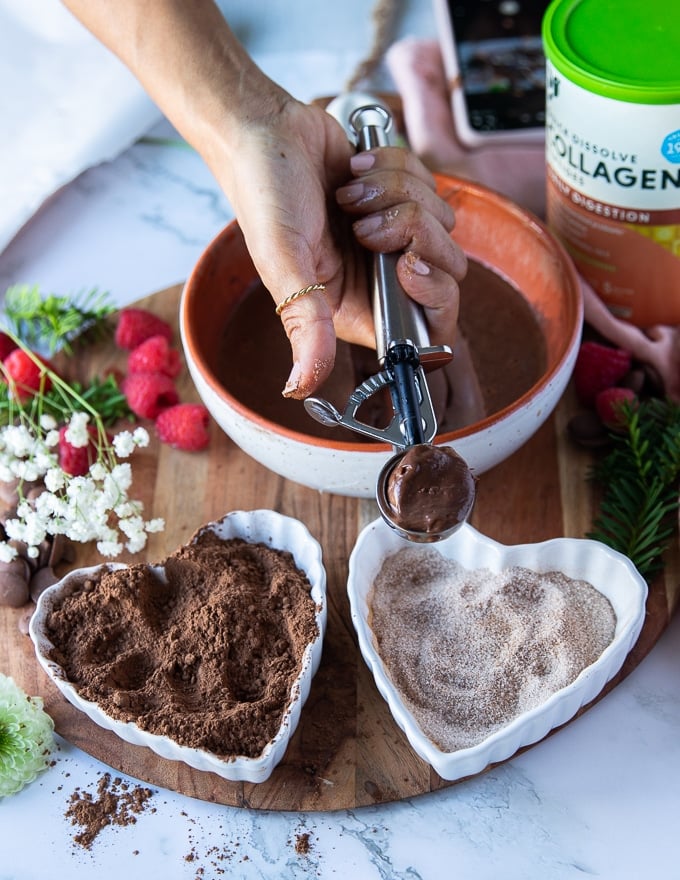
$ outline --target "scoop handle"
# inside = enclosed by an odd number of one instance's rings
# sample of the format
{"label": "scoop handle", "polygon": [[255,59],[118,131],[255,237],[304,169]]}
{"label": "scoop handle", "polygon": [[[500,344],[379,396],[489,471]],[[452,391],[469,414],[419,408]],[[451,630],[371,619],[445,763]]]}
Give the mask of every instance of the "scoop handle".
{"label": "scoop handle", "polygon": [[[373,309],[377,354],[381,364],[392,343],[412,344],[417,350],[430,347],[429,336],[422,310],[407,295],[399,282],[396,272],[396,265],[399,257],[397,253],[374,253],[373,258],[372,287]],[[360,151],[390,145],[389,135],[392,125],[392,115],[381,105],[375,104],[357,108],[350,117],[350,124],[356,132],[358,147]]]}

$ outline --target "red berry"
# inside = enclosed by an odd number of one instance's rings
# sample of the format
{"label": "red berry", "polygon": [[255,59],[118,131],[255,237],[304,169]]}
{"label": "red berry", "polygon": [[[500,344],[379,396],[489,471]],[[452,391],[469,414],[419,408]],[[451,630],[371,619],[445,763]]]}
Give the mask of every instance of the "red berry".
{"label": "red berry", "polygon": [[149,338],[132,350],[128,358],[128,372],[161,372],[172,378],[177,377],[181,369],[180,353],[170,346],[167,337],[160,335],[156,335]]}
{"label": "red berry", "polygon": [[120,348],[131,351],[150,337],[160,335],[171,341],[172,337],[172,328],[168,323],[158,316],[144,309],[129,307],[120,311],[115,333],[115,343]]}
{"label": "red berry", "polygon": [[179,396],[172,379],[165,374],[153,372],[132,373],[125,377],[121,384],[121,388],[133,413],[142,418],[155,419],[163,409],[178,404]]}
{"label": "red berry", "polygon": [[0,331],[0,361],[4,361],[8,354],[17,349],[17,345],[11,337],[5,333]]}
{"label": "red berry", "polygon": [[603,390],[596,395],[595,405],[598,416],[604,425],[611,430],[620,430],[625,424],[624,410],[626,406],[635,406],[638,397],[632,389],[620,387],[612,387]]}
{"label": "red berry", "polygon": [[60,468],[71,476],[83,476],[87,474],[91,465],[97,460],[98,450],[98,432],[96,427],[91,425],[87,429],[91,439],[87,445],[82,447],[74,447],[66,438],[67,426],[61,427],[59,432],[58,455]]}
{"label": "red berry", "polygon": [[206,447],[209,442],[209,414],[207,409],[203,404],[187,403],[181,403],[164,410],[156,419],[156,429],[160,440],[164,443],[185,451],[197,451]]}
{"label": "red berry", "polygon": [[582,403],[587,406],[594,406],[596,395],[603,390],[614,386],[629,372],[631,365],[631,354],[623,349],[612,347],[592,341],[582,343],[577,358],[574,370],[574,381],[577,394]]}
{"label": "red berry", "polygon": [[52,386],[52,382],[45,372],[45,367],[51,368],[50,364],[42,358],[37,358],[38,363],[34,358],[21,348],[16,348],[3,360],[3,365],[6,372],[6,379],[12,394],[18,401],[27,401],[40,390],[46,393]]}

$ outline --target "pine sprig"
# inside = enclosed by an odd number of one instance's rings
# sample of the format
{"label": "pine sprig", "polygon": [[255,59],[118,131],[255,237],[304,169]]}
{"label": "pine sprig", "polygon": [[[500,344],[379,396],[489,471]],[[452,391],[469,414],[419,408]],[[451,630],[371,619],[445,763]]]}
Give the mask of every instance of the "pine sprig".
{"label": "pine sprig", "polygon": [[650,580],[663,566],[662,557],[676,529],[674,514],[678,509],[678,496],[680,477],[680,404],[655,398],[625,409],[625,432],[612,437],[614,448],[591,469],[590,479],[604,487],[599,513],[588,536],[601,541],[628,556],[646,579]]}
{"label": "pine sprig", "polygon": [[36,350],[47,350],[51,355],[60,348],[68,354],[72,352],[71,343],[83,334],[100,335],[106,328],[106,318],[116,310],[108,300],[109,294],[95,288],[73,296],[42,295],[37,286],[15,285],[6,290],[4,311],[10,330],[28,346]]}

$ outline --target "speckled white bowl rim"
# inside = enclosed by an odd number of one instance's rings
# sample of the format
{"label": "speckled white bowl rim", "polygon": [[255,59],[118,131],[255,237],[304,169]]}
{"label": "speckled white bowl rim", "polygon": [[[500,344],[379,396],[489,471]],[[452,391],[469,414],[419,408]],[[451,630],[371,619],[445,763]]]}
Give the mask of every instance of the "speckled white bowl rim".
{"label": "speckled white bowl rim", "polygon": [[[207,751],[180,745],[169,738],[140,729],[134,722],[124,722],[107,715],[96,703],[83,699],[72,684],[66,680],[62,667],[47,657],[53,646],[46,634],[45,625],[50,611],[59,605],[63,594],[74,583],[104,567],[114,569],[127,567],[121,563],[107,563],[74,570],[41,595],[30,624],[30,633],[39,663],[66,699],[99,726],[112,731],[125,741],[138,746],[145,746],[164,759],[183,762],[195,769],[212,772],[230,781],[265,782],[282,758],[300,719],[302,708],[308,697],[312,680],[320,663],[327,616],[326,577],[320,545],[301,522],[270,510],[232,511],[221,519],[203,526],[200,531],[211,530],[224,539],[239,537],[251,543],[261,542],[271,547],[291,552],[297,566],[306,573],[311,585],[311,595],[316,604],[317,638],[308,645],[303,655],[300,674],[292,686],[290,703],[284,715],[280,729],[257,758],[242,756],[225,759]],[[150,566],[162,575],[163,566]]]}
{"label": "speckled white bowl rim", "polygon": [[638,637],[644,622],[648,585],[628,558],[599,542],[587,539],[560,538],[534,544],[503,545],[485,536],[467,523],[447,540],[431,545],[444,556],[456,560],[467,569],[487,568],[495,572],[512,565],[520,565],[538,572],[558,570],[572,578],[586,580],[610,600],[616,615],[616,626],[613,640],[596,661],[581,672],[573,682],[553,694],[542,704],[524,713],[474,746],[451,752],[443,752],[423,732],[388,675],[378,652],[369,623],[368,597],[374,580],[385,559],[409,545],[380,519],[369,524],[360,533],[349,561],[348,590],[352,621],[357,633],[360,650],[396,722],[403,731],[415,752],[445,780],[454,781],[479,773],[491,764],[506,760],[521,748],[542,740],[551,730],[565,723],[600,693],[605,685],[619,670]]}

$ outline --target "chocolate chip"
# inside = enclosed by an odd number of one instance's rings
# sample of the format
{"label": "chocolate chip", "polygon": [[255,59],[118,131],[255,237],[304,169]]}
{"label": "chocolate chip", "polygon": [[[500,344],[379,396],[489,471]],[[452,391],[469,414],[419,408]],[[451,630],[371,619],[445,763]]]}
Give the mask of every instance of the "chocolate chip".
{"label": "chocolate chip", "polygon": [[584,410],[571,417],[567,427],[568,433],[573,441],[587,448],[598,448],[610,445],[611,439],[608,432],[594,411]]}

